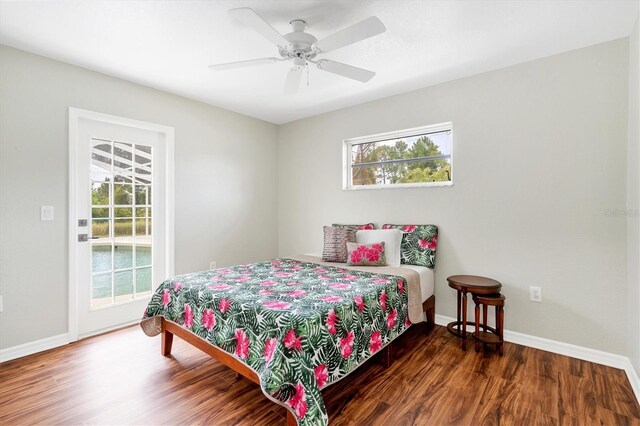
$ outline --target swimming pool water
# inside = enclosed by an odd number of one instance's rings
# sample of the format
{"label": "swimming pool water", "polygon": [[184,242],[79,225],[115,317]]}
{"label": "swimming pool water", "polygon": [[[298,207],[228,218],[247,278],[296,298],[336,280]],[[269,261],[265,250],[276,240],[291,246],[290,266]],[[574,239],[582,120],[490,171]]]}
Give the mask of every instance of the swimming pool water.
{"label": "swimming pool water", "polygon": [[[136,293],[151,291],[151,248],[137,246],[135,250],[136,259],[134,266],[133,255],[133,248],[129,246],[115,246],[113,253],[114,266],[116,271],[113,275],[115,291],[115,296],[133,295],[133,278],[135,273]],[[111,246],[101,246],[97,245],[92,247],[92,281],[93,299],[111,297],[112,277],[110,273],[112,265],[112,253]],[[117,271],[120,269],[131,268],[135,266],[135,269],[127,271]]]}

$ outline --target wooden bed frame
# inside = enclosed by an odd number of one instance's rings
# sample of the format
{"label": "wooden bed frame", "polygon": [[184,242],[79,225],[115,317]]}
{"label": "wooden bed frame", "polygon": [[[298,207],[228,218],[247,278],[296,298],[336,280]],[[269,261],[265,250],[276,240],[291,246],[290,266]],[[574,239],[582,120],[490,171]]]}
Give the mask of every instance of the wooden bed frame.
{"label": "wooden bed frame", "polygon": [[[260,385],[259,377],[255,372],[228,353],[210,344],[176,323],[170,322],[162,318],[161,347],[161,352],[163,356],[170,356],[174,334],[186,342],[199,349],[233,370],[239,375],[243,376],[256,384]],[[426,315],[428,331],[435,325],[435,296],[433,295],[422,303],[423,311]],[[389,367],[391,363],[391,343],[384,348],[383,357],[385,366]],[[287,409],[287,415],[286,426],[297,426],[297,420],[295,416],[291,411]]]}

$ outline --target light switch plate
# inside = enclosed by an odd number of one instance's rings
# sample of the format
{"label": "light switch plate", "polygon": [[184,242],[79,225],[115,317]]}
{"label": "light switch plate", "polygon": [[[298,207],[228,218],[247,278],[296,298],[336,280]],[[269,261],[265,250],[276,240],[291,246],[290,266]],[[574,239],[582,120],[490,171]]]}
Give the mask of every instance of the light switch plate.
{"label": "light switch plate", "polygon": [[54,219],[54,207],[52,206],[41,206],[41,221],[53,221]]}

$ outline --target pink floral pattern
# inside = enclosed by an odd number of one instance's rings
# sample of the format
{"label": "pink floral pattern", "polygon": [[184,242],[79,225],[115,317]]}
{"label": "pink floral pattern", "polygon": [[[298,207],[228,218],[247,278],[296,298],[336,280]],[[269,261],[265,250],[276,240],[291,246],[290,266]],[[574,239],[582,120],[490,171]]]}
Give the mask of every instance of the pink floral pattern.
{"label": "pink floral pattern", "polygon": [[214,290],[218,290],[222,291],[227,290],[231,288],[231,286],[227,284],[218,284],[216,285],[211,285],[210,284],[209,289]]}
{"label": "pink floral pattern", "polygon": [[382,266],[386,265],[386,262],[384,248],[384,242],[379,243],[365,244],[351,243],[347,243],[348,255],[348,259],[347,264],[353,266]]}
{"label": "pink floral pattern", "polygon": [[374,331],[371,335],[369,342],[369,349],[371,353],[375,353],[379,351],[380,350],[382,346],[382,342],[381,335],[380,331]]}
{"label": "pink floral pattern", "polygon": [[350,288],[351,287],[349,284],[343,283],[331,283],[333,284],[329,284],[329,287],[333,289],[340,290],[346,290]]}
{"label": "pink floral pattern", "polygon": [[321,388],[325,386],[329,377],[327,368],[325,364],[320,364],[314,368],[314,375],[316,379],[318,387]]}
{"label": "pink floral pattern", "polygon": [[288,302],[280,301],[267,301],[269,302],[264,302],[263,305],[264,306],[270,309],[281,310],[287,309],[292,305]]}
{"label": "pink floral pattern", "polygon": [[353,331],[349,331],[346,337],[339,339],[339,344],[341,356],[344,358],[348,358],[352,353],[354,340],[355,336]]}
{"label": "pink floral pattern", "polygon": [[386,320],[388,329],[393,329],[396,323],[397,315],[397,311],[394,307],[393,312],[387,313]]}
{"label": "pink floral pattern", "polygon": [[295,392],[293,396],[288,400],[288,404],[293,408],[296,416],[300,419],[304,418],[306,414],[308,405],[305,398],[305,387],[299,383],[294,386]]}
{"label": "pink floral pattern", "polygon": [[193,324],[193,317],[194,315],[191,307],[189,304],[185,304],[184,307],[184,327],[188,328],[192,328]]}
{"label": "pink floral pattern", "polygon": [[403,332],[409,325],[406,281],[401,277],[352,270],[341,267],[325,267],[289,259],[280,259],[222,270],[206,271],[181,276],[164,282],[157,289],[145,311],[144,318],[161,315],[235,357],[258,373],[263,391],[287,405],[296,415],[300,426],[326,425],[327,417],[320,389],[339,380]]}
{"label": "pink floral pattern", "polygon": [[213,310],[211,308],[207,308],[209,309],[204,310],[202,316],[202,321],[203,327],[210,331],[212,330],[216,323],[216,322]]}
{"label": "pink floral pattern", "polygon": [[330,334],[336,334],[336,326],[337,316],[334,310],[335,309],[330,309],[328,314],[327,317],[326,323],[325,323],[328,330]]}
{"label": "pink floral pattern", "polygon": [[303,336],[296,336],[295,330],[293,329],[292,329],[287,332],[283,342],[285,347],[288,349],[293,349],[297,351],[301,351],[301,344],[302,346],[301,337]]}
{"label": "pink floral pattern", "polygon": [[386,290],[382,290],[381,294],[380,292],[379,302],[381,307],[383,311],[386,311],[386,307],[387,295]]}
{"label": "pink floral pattern", "polygon": [[229,310],[231,306],[231,302],[227,299],[226,298],[222,298],[219,302],[219,309],[222,314],[224,314]]}
{"label": "pink floral pattern", "polygon": [[273,358],[277,345],[277,339],[275,338],[269,338],[271,339],[267,339],[265,343],[264,354],[265,361],[267,364],[270,363]]}
{"label": "pink floral pattern", "polygon": [[239,358],[244,359],[248,358],[249,351],[249,347],[250,343],[245,332],[241,329],[237,329],[235,333],[236,345],[235,353]]}
{"label": "pink floral pattern", "polygon": [[287,296],[294,297],[301,297],[306,295],[306,291],[300,289],[296,289],[296,290],[286,293]]}

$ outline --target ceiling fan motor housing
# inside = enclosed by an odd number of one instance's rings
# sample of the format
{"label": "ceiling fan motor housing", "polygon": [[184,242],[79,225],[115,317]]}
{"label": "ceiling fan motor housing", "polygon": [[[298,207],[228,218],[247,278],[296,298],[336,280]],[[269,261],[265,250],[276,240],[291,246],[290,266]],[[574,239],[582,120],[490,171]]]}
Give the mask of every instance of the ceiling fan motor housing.
{"label": "ceiling fan motor housing", "polygon": [[291,59],[296,66],[306,66],[306,59],[313,59],[317,54],[313,47],[318,40],[312,35],[303,31],[307,27],[307,23],[303,20],[297,19],[290,22],[293,32],[282,35],[290,43],[289,46],[279,47],[279,52],[282,58]]}

